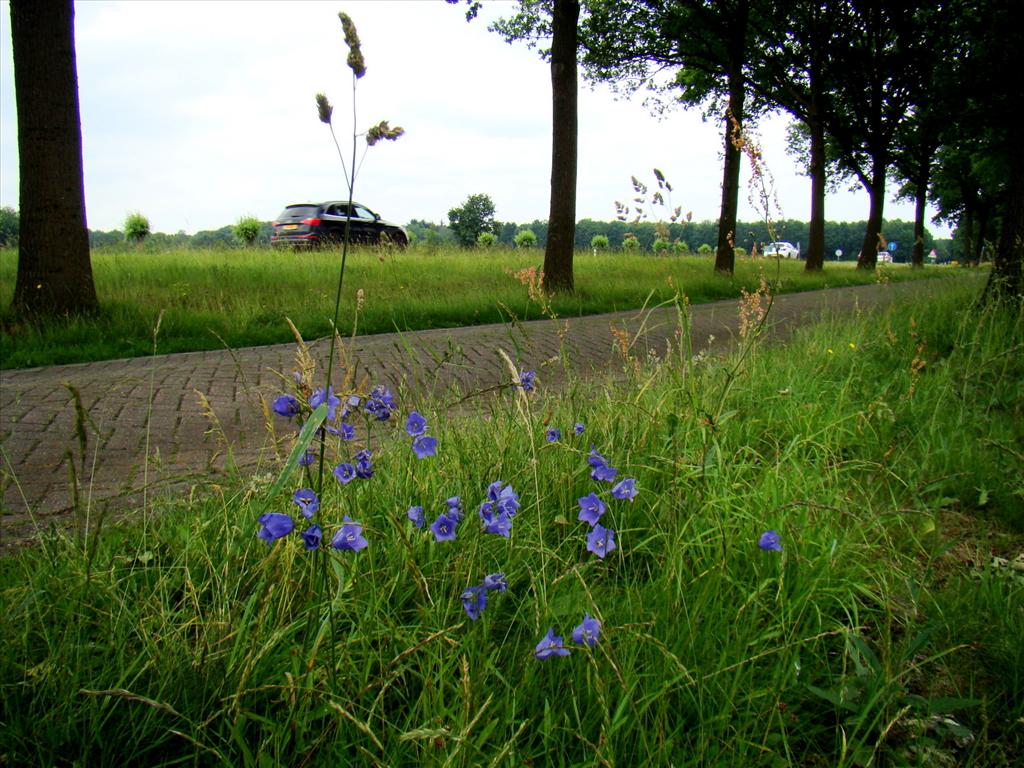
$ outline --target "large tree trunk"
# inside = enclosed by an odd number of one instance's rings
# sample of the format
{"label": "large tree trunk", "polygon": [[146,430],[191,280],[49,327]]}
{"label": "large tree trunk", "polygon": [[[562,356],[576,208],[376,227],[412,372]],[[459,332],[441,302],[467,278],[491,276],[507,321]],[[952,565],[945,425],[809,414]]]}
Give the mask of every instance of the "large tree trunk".
{"label": "large tree trunk", "polygon": [[810,135],[810,154],[811,202],[808,245],[805,268],[807,272],[823,270],[824,261],[825,203],[826,189],[825,154],[825,136],[823,123],[816,116],[816,110],[813,104],[809,114],[813,117],[808,123]]}
{"label": "large tree trunk", "polygon": [[554,0],[552,20],[551,70],[553,119],[549,220],[544,262],[543,288],[550,292],[570,292],[574,289],[573,262],[575,231],[577,163],[577,28],[580,11],[579,0]]}
{"label": "large tree trunk", "polygon": [[724,145],[724,160],[721,205],[715,266],[715,272],[731,274],[734,270],[735,254],[735,233],[738,210],[739,178],[742,161],[742,153],[738,146],[744,116],[743,111],[745,94],[741,68],[737,68],[728,78],[729,92],[729,105],[725,116]]}
{"label": "large tree trunk", "polygon": [[884,207],[885,181],[885,162],[880,158],[874,158],[872,166],[872,176],[871,183],[864,185],[869,195],[870,202],[869,213],[865,235],[858,261],[857,268],[874,270],[877,265],[877,256],[881,242],[880,238]]}
{"label": "large tree trunk", "polygon": [[979,266],[983,260],[990,230],[990,223],[992,212],[992,205],[986,198],[986,201],[978,204],[975,219],[977,224],[976,229],[976,233],[973,239],[973,249],[971,258],[969,260],[970,266]]}
{"label": "large tree trunk", "polygon": [[923,178],[919,178],[916,186],[914,236],[914,242],[911,257],[911,263],[914,268],[922,268],[924,264],[924,241],[926,205],[927,199],[927,190],[928,182],[926,174]]}
{"label": "large tree trunk", "polygon": [[985,299],[1024,297],[1024,149],[1019,143],[1012,146],[1011,153],[1006,205],[999,239],[985,292]]}
{"label": "large tree trunk", "polygon": [[964,213],[958,225],[956,233],[956,239],[961,241],[963,254],[962,258],[965,265],[970,263],[973,253],[974,227],[974,208],[970,204],[965,203]]}
{"label": "large tree trunk", "polygon": [[808,172],[811,179],[811,197],[809,234],[805,266],[806,272],[817,272],[823,270],[825,255],[824,251],[826,180],[826,147],[825,142],[826,128],[822,112],[824,97],[822,90],[824,61],[828,55],[824,41],[827,36],[822,19],[824,10],[812,8],[810,29],[812,42],[807,70],[808,82],[808,98],[806,114],[806,124],[809,136],[810,152]]}
{"label": "large tree trunk", "polygon": [[21,313],[59,315],[88,311],[96,307],[97,300],[91,267],[85,212],[81,134],[73,21],[72,0],[12,0],[10,8],[18,125],[20,188],[20,236],[18,266],[13,305]]}

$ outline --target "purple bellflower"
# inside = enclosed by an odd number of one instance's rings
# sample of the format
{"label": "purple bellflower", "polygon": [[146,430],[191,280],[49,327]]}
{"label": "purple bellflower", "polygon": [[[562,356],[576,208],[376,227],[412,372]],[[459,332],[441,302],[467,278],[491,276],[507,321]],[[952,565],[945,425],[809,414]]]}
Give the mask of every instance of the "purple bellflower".
{"label": "purple bellflower", "polygon": [[553,635],[553,628],[549,628],[546,635],[540,641],[535,648],[535,657],[539,660],[543,660],[553,656],[566,656],[570,654],[570,650],[564,647],[563,637]]}
{"label": "purple bellflower", "polygon": [[298,506],[301,512],[307,519],[311,519],[319,509],[320,503],[316,494],[312,489],[304,488],[300,488],[294,492],[292,499],[294,503]]}
{"label": "purple bellflower", "polygon": [[427,427],[426,419],[416,411],[412,411],[407,418],[405,430],[412,437],[417,437],[425,434]]}
{"label": "purple bellflower", "polygon": [[368,542],[362,534],[362,525],[352,521],[350,517],[346,515],[343,519],[343,525],[335,534],[332,541],[332,547],[341,550],[360,551],[368,546]]}
{"label": "purple bellflower", "polygon": [[395,404],[393,396],[389,389],[383,385],[377,385],[370,393],[364,406],[364,411],[375,418],[380,421],[385,421],[389,419],[392,411],[395,410]]}
{"label": "purple bellflower", "polygon": [[312,551],[318,549],[322,540],[322,531],[319,525],[314,524],[301,533],[301,537],[307,550]]}
{"label": "purple bellflower", "polygon": [[609,482],[613,482],[617,474],[617,470],[608,465],[607,461],[593,446],[587,460],[592,469],[590,477],[596,481]]}
{"label": "purple bellflower", "polygon": [[617,499],[624,500],[629,500],[631,503],[637,495],[638,491],[635,486],[635,479],[631,478],[625,478],[611,488],[611,495]]}
{"label": "purple bellflower", "polygon": [[355,466],[355,475],[362,479],[368,479],[373,476],[372,457],[372,453],[365,449],[358,452],[355,456],[356,463]]}
{"label": "purple bellflower", "polygon": [[602,559],[610,552],[616,549],[615,538],[615,531],[604,527],[598,523],[594,525],[587,537],[587,549]]}
{"label": "purple bellflower", "polygon": [[273,401],[272,410],[279,415],[290,418],[300,413],[300,406],[298,401],[294,396],[285,394],[279,396]]}
{"label": "purple bellflower", "polygon": [[425,458],[435,456],[437,447],[437,438],[426,435],[419,435],[414,438],[412,444],[412,449],[417,458],[421,460]]}
{"label": "purple bellflower", "polygon": [[346,485],[354,479],[356,475],[356,468],[350,463],[340,463],[333,469],[333,474],[338,481],[344,485]]}
{"label": "purple bellflower", "polygon": [[584,521],[593,526],[597,524],[600,518],[606,512],[606,507],[603,501],[594,493],[591,493],[586,496],[579,498],[578,503],[580,507],[579,520]]}
{"label": "purple bellflower", "polygon": [[510,485],[504,485],[501,481],[497,481],[489,486],[488,491],[488,496],[498,511],[506,513],[510,517],[514,517],[520,507],[519,498]]}
{"label": "purple bellflower", "polygon": [[508,585],[504,573],[499,572],[486,575],[483,584],[484,589],[490,590],[507,591]]}
{"label": "purple bellflower", "polygon": [[294,529],[294,522],[289,515],[281,513],[267,513],[259,517],[258,521],[261,527],[258,532],[258,537],[269,544],[280,538],[284,537]]}
{"label": "purple bellflower", "polygon": [[510,536],[512,521],[510,517],[507,513],[502,511],[485,521],[484,531],[487,533],[497,534],[507,538]]}
{"label": "purple bellflower", "polygon": [[573,642],[590,646],[596,646],[600,635],[600,621],[591,617],[589,613],[585,613],[583,620],[578,626],[573,629],[572,636]]}
{"label": "purple bellflower", "polygon": [[477,620],[486,606],[487,602],[487,595],[484,586],[471,586],[464,590],[460,597],[464,609],[470,620]]}
{"label": "purple bellflower", "polygon": [[464,516],[461,505],[448,505],[445,514],[456,526],[460,524]]}
{"label": "purple bellflower", "polygon": [[422,506],[411,506],[407,512],[407,516],[416,528],[422,528],[425,524],[424,510]]}
{"label": "purple bellflower", "polygon": [[759,537],[758,545],[761,550],[768,551],[782,551],[781,537],[776,530],[767,530]]}
{"label": "purple bellflower", "polygon": [[452,541],[456,539],[456,532],[457,520],[452,519],[448,514],[440,514],[437,518],[430,526],[430,530],[434,533],[436,541]]}
{"label": "purple bellflower", "polygon": [[315,409],[325,402],[327,402],[328,406],[326,421],[334,421],[338,405],[340,405],[340,399],[333,392],[333,387],[328,387],[326,397],[323,388],[317,388],[310,397],[309,402],[311,408]]}

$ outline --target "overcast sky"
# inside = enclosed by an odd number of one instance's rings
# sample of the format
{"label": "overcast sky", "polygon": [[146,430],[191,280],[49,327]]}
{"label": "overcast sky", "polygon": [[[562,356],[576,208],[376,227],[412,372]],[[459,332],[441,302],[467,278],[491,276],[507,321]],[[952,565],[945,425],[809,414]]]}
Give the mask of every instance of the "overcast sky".
{"label": "overcast sky", "polygon": [[[498,220],[522,223],[547,218],[551,128],[549,69],[536,52],[487,32],[487,21],[512,12],[518,3],[493,0],[473,23],[466,23],[463,8],[435,0],[354,0],[220,2],[216,0],[77,1],[76,33],[88,224],[92,229],[118,229],[130,211],[142,211],[155,231],[216,229],[249,214],[271,221],[288,203],[345,198],[345,184],[328,128],[317,120],[314,93],[324,91],[335,106],[334,123],[344,148],[352,129],[350,75],[337,11],[345,10],[357,24],[368,71],[358,85],[356,127],[361,131],[384,118],[408,132],[399,141],[370,147],[356,181],[356,198],[388,219],[403,224],[414,218],[445,223],[448,211],[476,192],[492,196]],[[614,201],[632,198],[631,174],[651,182],[654,166],[662,170],[674,186],[673,202],[698,220],[717,219],[720,200],[721,125],[678,108],[657,119],[643,106],[641,96],[628,102],[580,81],[578,219],[614,220]],[[0,2],[0,205],[18,206],[17,131],[8,1]],[[784,218],[809,218],[809,181],[784,152],[785,118],[762,121],[759,135]],[[867,195],[845,191],[830,195],[825,209],[828,220],[864,220],[867,215]],[[885,218],[913,219],[913,205],[893,202],[889,193]],[[740,218],[759,218],[745,199],[749,174],[744,172]],[[928,224],[936,236],[947,236],[947,229]]]}

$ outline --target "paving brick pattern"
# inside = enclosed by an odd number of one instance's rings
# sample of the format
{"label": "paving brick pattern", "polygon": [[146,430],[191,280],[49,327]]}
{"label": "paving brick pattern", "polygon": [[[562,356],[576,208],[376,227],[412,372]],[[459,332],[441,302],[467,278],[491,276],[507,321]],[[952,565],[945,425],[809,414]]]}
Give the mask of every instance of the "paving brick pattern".
{"label": "paving brick pattern", "polygon": [[[139,509],[147,495],[181,491],[216,479],[227,467],[226,439],[235,466],[252,466],[275,455],[258,401],[261,395],[269,400],[286,388],[282,379],[296,367],[294,343],[234,350],[188,353],[0,372],[0,549],[25,541],[36,527],[68,523],[76,503],[71,488],[78,486],[78,509]],[[622,363],[611,328],[623,328],[636,338],[634,354],[661,353],[678,341],[675,309],[664,308],[645,313],[634,311],[588,317],[359,337],[348,345],[348,357],[358,379],[387,383],[411,403],[435,394],[452,403],[511,379],[498,350],[503,349],[522,369],[537,368],[544,388],[559,386],[563,364],[555,361],[565,348],[571,369],[582,377],[621,369]],[[805,320],[821,316],[822,311],[849,312],[899,301],[910,301],[932,281],[838,289],[777,297],[770,316],[770,334],[778,339]],[[691,307],[693,349],[724,349],[736,335],[739,320],[736,300]],[[319,365],[324,365],[329,340],[319,340],[309,346]],[[205,397],[220,426],[216,431],[201,407],[199,393]],[[73,392],[77,394],[87,418],[78,432]],[[81,450],[80,432],[85,434],[85,452]]]}

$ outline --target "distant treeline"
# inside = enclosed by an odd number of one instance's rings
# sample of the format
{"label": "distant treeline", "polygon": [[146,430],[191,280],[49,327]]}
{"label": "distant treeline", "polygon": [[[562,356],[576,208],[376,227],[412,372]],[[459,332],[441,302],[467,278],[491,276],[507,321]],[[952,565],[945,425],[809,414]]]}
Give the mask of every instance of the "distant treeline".
{"label": "distant treeline", "polygon": [[[657,224],[647,221],[636,223],[616,221],[605,222],[583,219],[576,224],[575,244],[578,249],[589,249],[593,238],[598,235],[607,236],[610,249],[619,249],[629,234],[638,239],[641,250],[649,252],[658,236]],[[783,220],[772,224],[772,235],[764,222],[741,222],[737,226],[734,244],[748,254],[756,242],[760,251],[765,243],[775,240],[789,242],[806,252],[809,223],[795,220]],[[836,251],[842,251],[841,260],[855,260],[863,240],[866,222],[827,222],[825,232],[825,251],[827,260],[836,259]],[[687,251],[699,253],[703,244],[712,249],[717,242],[718,222],[710,220],[667,225],[669,241],[685,243]],[[406,225],[414,244],[454,245],[457,239],[447,226],[414,219]],[[885,222],[882,230],[888,242],[896,242],[894,261],[909,261],[913,242],[913,222],[896,220]],[[536,220],[527,224],[495,223],[493,230],[500,244],[513,248],[515,235],[523,229],[530,229],[537,237],[537,248],[544,248],[547,235],[547,221]],[[925,229],[925,254],[934,248],[940,261],[957,258],[952,239],[937,240]]]}
{"label": "distant treeline", "polygon": [[[619,249],[629,233],[636,238],[642,251],[649,252],[658,235],[654,222],[629,223],[618,221],[605,222],[583,219],[576,224],[576,248],[589,249],[595,235],[607,236],[610,249]],[[143,245],[144,250],[160,250],[178,248],[242,248],[242,244],[236,237],[231,224],[216,230],[204,230],[191,235],[181,232],[170,234],[155,232],[149,235]],[[805,251],[808,238],[808,222],[785,220],[773,224],[773,238],[764,222],[739,223],[735,240],[736,245],[748,254],[756,241],[760,250],[764,243],[774,240],[788,241]],[[825,234],[827,260],[835,259],[836,250],[842,250],[841,260],[855,260],[863,238],[866,222],[827,222]],[[702,245],[713,246],[717,241],[717,221],[702,221],[668,225],[669,241],[685,243],[687,251],[698,253]],[[407,225],[413,247],[457,245],[455,236],[446,225],[412,219]],[[525,224],[495,223],[493,230],[500,246],[514,247],[515,234],[525,229],[533,231],[537,238],[537,248],[544,248],[547,235],[547,221],[536,220]],[[883,231],[887,240],[897,244],[894,261],[909,260],[913,239],[913,222],[896,220],[886,222]],[[90,243],[93,248],[126,247],[123,231],[89,231]],[[935,249],[941,262],[957,257],[957,242],[946,239],[935,239],[926,229],[925,252]],[[269,246],[271,222],[263,222],[255,245]]]}

